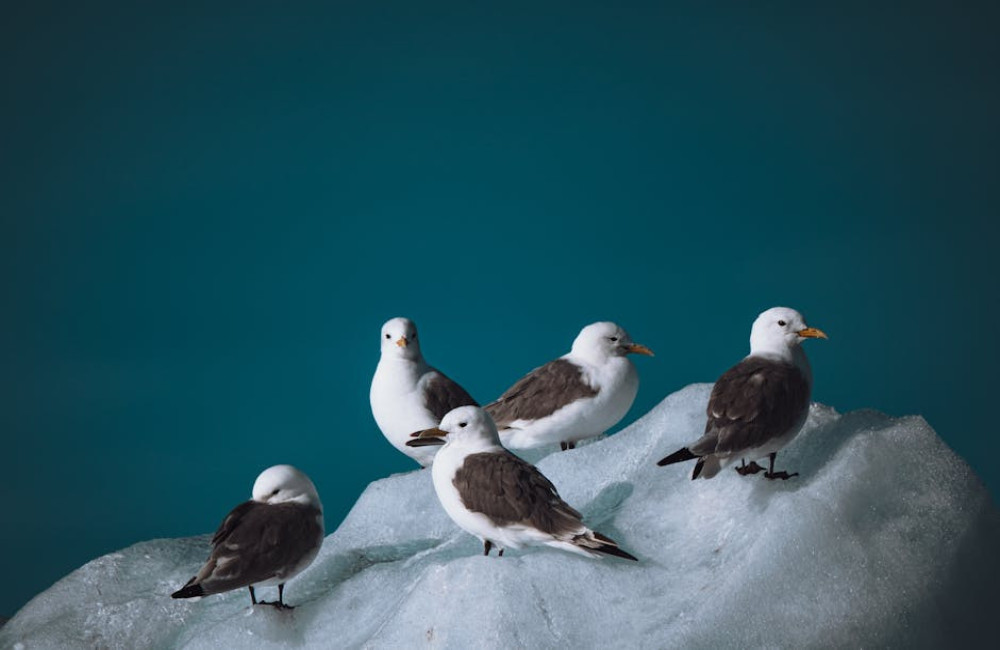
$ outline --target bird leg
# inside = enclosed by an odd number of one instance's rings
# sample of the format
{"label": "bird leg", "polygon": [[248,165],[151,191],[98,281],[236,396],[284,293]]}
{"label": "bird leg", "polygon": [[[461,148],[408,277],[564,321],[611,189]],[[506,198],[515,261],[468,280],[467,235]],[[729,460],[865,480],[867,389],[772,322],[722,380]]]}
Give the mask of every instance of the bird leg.
{"label": "bird leg", "polygon": [[560,443],[561,451],[563,451],[575,449],[576,445],[574,441],[564,441]]}
{"label": "bird leg", "polygon": [[[484,556],[489,556],[491,550],[494,546],[492,542],[488,540],[484,540]],[[498,557],[502,557],[504,552],[504,548],[499,548],[498,553]]]}
{"label": "bird leg", "polygon": [[776,455],[776,452],[769,454],[769,470],[764,474],[765,478],[772,480],[777,479],[786,480],[791,477],[798,476],[797,472],[789,474],[785,471],[777,472],[774,471],[774,463]]}
{"label": "bird leg", "polygon": [[[275,601],[260,601],[259,604],[264,605],[268,605],[278,609],[290,610],[295,608],[292,606],[288,605],[283,602],[283,595],[284,583],[278,585],[279,598]],[[251,594],[253,597],[253,588],[251,585]],[[258,603],[255,599],[253,604],[258,604]]]}
{"label": "bird leg", "polygon": [[255,595],[254,587],[251,585],[248,586],[253,606],[254,605],[258,604]]}
{"label": "bird leg", "polygon": [[283,599],[283,595],[284,583],[278,584],[279,597],[278,601],[277,606],[281,608],[291,608],[284,604]]}
{"label": "bird leg", "polygon": [[745,459],[741,459],[741,466],[733,468],[741,475],[744,476],[751,474],[755,474],[761,471],[764,471],[764,468],[752,460],[749,465],[746,464]]}

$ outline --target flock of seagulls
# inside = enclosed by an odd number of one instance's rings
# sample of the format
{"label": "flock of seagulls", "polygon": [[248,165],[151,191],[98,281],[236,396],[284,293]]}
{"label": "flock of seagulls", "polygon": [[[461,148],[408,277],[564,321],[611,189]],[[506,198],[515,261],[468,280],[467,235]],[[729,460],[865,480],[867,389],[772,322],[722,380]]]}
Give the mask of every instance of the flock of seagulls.
{"label": "flock of seagulls", "polygon": [[[415,324],[407,318],[392,318],[381,327],[381,354],[370,390],[371,410],[380,431],[395,448],[431,471],[434,488],[443,509],[458,527],[481,540],[485,555],[530,545],[544,545],[591,557],[609,555],[638,562],[615,541],[585,526],[582,515],[560,497],[555,486],[533,465],[510,451],[559,444],[563,451],[573,450],[577,442],[601,435],[624,418],[638,392],[638,375],[629,354],[654,355],[648,347],[633,342],[626,331],[612,322],[597,322],[583,328],[566,354],[532,370],[491,403],[481,407],[464,388],[424,360]],[[657,462],[660,466],[695,460],[692,479],[711,479],[730,463],[742,461],[735,469],[741,476],[764,472],[765,479],[786,480],[798,474],[774,470],[775,458],[805,424],[811,399],[812,373],[801,342],[828,336],[807,324],[796,310],[777,306],[760,314],[751,327],[750,354],[720,376],[710,394],[704,435]],[[215,534],[209,559],[193,578],[171,596],[181,598],[197,597],[247,587],[256,606],[255,587],[278,586],[278,600],[266,604],[288,609],[283,598],[284,583],[305,569],[318,554],[324,535],[322,504],[309,477],[287,464],[265,469],[253,486],[252,499],[232,509]],[[767,469],[755,461],[767,458]]]}

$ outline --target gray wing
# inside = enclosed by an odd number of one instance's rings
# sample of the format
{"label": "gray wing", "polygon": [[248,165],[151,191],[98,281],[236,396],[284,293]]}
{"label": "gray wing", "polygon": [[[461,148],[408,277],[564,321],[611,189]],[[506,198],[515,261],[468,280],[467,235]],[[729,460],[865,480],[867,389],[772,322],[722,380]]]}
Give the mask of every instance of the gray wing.
{"label": "gray wing", "polygon": [[550,362],[534,370],[522,378],[495,401],[485,407],[500,430],[516,420],[534,420],[549,416],[556,411],[579,399],[595,396],[598,391],[585,382],[582,368],[567,360],[561,358]]}
{"label": "gray wing", "polygon": [[272,578],[293,567],[314,548],[321,531],[317,519],[321,511],[313,507],[296,504],[269,505],[248,500],[230,512],[212,538],[213,550],[208,560],[190,584],[200,584],[207,595],[246,586]]}
{"label": "gray wing", "polygon": [[560,498],[554,486],[537,468],[509,452],[497,453],[484,452],[467,456],[464,462],[455,475],[453,481],[465,506],[471,510],[486,515],[497,525],[524,524],[558,537],[577,534],[582,527],[580,514]]}
{"label": "gray wing", "polygon": [[447,413],[456,408],[469,405],[480,406],[461,386],[439,371],[434,370],[424,388],[424,404],[436,420],[440,421]]}
{"label": "gray wing", "polygon": [[747,358],[724,373],[715,384],[708,405],[705,435],[690,447],[691,452],[699,456],[720,452],[733,453],[758,447],[771,439],[785,434],[800,421],[810,403],[810,386],[802,372],[792,364],[757,358]]}

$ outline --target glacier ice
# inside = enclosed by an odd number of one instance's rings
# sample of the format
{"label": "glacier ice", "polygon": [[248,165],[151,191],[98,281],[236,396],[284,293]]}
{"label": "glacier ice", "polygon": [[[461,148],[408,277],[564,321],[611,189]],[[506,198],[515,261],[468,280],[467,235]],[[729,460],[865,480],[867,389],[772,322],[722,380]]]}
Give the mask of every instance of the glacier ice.
{"label": "glacier ice", "polygon": [[189,602],[169,598],[207,556],[209,536],[144,542],[91,561],[33,599],[0,630],[0,648],[413,647],[558,647],[939,646],[983,642],[1000,608],[991,591],[1000,573],[1000,515],[978,479],[920,417],[892,418],[870,410],[842,414],[815,404],[803,432],[781,455],[781,464],[801,476],[782,482],[739,476],[730,469],[711,481],[690,481],[690,466],[655,467],[655,461],[701,434],[710,385],[700,383],[676,392],[628,429],[570,452],[547,455],[538,465],[591,526],[615,539],[641,560],[638,564],[609,558],[594,560],[540,547],[511,552],[502,558],[482,556],[479,541],[457,529],[438,505],[428,471],[417,470],[371,483],[310,568],[287,585],[286,599],[297,606],[292,612],[248,605],[246,589]]}

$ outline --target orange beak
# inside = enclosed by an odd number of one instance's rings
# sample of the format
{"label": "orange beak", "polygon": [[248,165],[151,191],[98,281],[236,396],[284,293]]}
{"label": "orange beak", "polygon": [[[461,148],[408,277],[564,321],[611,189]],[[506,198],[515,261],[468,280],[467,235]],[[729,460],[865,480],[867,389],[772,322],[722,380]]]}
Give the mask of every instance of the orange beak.
{"label": "orange beak", "polygon": [[798,336],[806,338],[815,338],[828,339],[828,336],[821,330],[817,328],[808,327],[797,332]]}
{"label": "orange beak", "polygon": [[627,353],[633,353],[640,354],[648,356],[655,356],[652,350],[647,347],[643,345],[637,344],[632,344],[626,347]]}
{"label": "orange beak", "polygon": [[397,346],[404,348],[407,346],[408,342],[405,336],[403,336],[398,340],[396,342]]}

